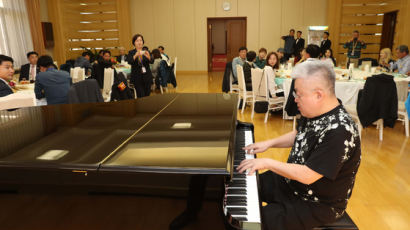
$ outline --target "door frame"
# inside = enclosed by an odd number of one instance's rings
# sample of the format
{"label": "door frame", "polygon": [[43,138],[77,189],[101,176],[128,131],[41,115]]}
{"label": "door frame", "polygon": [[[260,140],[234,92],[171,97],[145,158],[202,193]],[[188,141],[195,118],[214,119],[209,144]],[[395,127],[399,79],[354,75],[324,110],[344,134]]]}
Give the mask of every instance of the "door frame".
{"label": "door frame", "polygon": [[208,17],[207,19],[207,23],[206,27],[207,31],[207,51],[208,61],[207,66],[208,72],[212,72],[212,43],[211,22],[214,21],[225,21],[225,23],[229,20],[245,20],[245,44],[247,44],[247,17]]}

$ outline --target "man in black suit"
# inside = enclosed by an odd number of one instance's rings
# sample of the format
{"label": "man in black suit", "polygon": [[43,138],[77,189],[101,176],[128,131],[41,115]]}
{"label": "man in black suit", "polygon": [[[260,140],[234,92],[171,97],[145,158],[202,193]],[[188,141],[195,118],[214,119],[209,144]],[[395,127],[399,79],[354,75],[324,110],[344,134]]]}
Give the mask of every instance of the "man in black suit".
{"label": "man in black suit", "polygon": [[125,62],[127,61],[127,56],[126,51],[124,47],[120,47],[119,50],[119,56],[116,57],[116,59],[118,63]]}
{"label": "man in black suit", "polygon": [[13,93],[13,92],[8,83],[13,77],[14,71],[13,64],[14,62],[12,58],[4,55],[0,55],[0,97],[3,97]]}
{"label": "man in black suit", "polygon": [[70,88],[72,80],[68,72],[55,69],[53,62],[53,60],[50,56],[46,55],[42,56],[38,59],[38,64],[40,68],[41,73],[39,73],[37,78],[35,82],[35,87],[34,91],[37,99],[46,98],[48,104],[64,104],[68,103],[68,92]]}
{"label": "man in black suit", "polygon": [[29,62],[30,63],[21,66],[19,81],[26,80],[30,80],[28,81],[34,82],[37,75],[40,71],[38,66],[37,65],[38,57],[38,53],[34,51],[30,51],[32,52],[27,53],[27,58]]}
{"label": "man in black suit", "polygon": [[324,56],[326,52],[326,50],[327,50],[331,48],[331,42],[328,38],[329,36],[329,32],[325,31],[323,35],[323,39],[320,46],[321,56]]}
{"label": "man in black suit", "polygon": [[297,37],[294,44],[294,53],[295,57],[300,56],[300,54],[301,50],[305,47],[305,39],[301,38],[302,32],[303,31],[297,31]]}

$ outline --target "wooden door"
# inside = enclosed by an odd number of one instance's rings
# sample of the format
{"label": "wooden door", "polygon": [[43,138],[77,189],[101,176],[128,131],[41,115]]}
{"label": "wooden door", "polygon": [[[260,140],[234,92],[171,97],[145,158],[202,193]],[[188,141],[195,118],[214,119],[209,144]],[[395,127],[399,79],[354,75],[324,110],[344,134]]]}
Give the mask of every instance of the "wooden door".
{"label": "wooden door", "polygon": [[246,46],[246,18],[242,19],[230,19],[226,20],[227,36],[227,61],[231,63],[232,59],[238,56],[238,51],[241,46]]}
{"label": "wooden door", "polygon": [[392,49],[393,47],[395,30],[397,15],[397,11],[395,11],[393,12],[385,13],[383,19],[382,37],[381,38],[380,49],[387,48],[388,48]]}

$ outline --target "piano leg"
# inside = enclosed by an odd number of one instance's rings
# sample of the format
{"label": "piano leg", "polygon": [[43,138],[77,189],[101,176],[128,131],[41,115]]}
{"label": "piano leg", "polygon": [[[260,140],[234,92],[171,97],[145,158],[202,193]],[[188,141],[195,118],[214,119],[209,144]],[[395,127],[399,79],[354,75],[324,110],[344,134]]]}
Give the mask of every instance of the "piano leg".
{"label": "piano leg", "polygon": [[185,210],[170,223],[169,230],[175,230],[180,229],[197,219],[197,216],[202,207],[203,202],[205,194],[208,177],[207,175],[193,175],[190,180],[189,187],[187,202],[187,206]]}

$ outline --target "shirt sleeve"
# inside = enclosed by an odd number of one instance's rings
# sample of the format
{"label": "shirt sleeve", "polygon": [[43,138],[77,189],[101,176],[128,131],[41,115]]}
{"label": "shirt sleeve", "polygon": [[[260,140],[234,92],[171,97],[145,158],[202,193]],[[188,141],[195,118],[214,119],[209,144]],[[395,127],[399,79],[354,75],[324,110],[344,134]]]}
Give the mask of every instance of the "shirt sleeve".
{"label": "shirt sleeve", "polygon": [[35,90],[34,88],[35,94],[37,99],[40,99],[44,97],[43,92],[42,93],[43,88],[40,83],[38,79],[38,77],[35,82]]}
{"label": "shirt sleeve", "polygon": [[349,158],[352,151],[355,146],[353,137],[351,133],[345,130],[343,126],[339,125],[337,128],[326,132],[323,137],[319,139],[319,143],[317,147],[312,151],[309,157],[306,162],[306,166],[318,173],[331,180],[335,180],[345,161]]}

